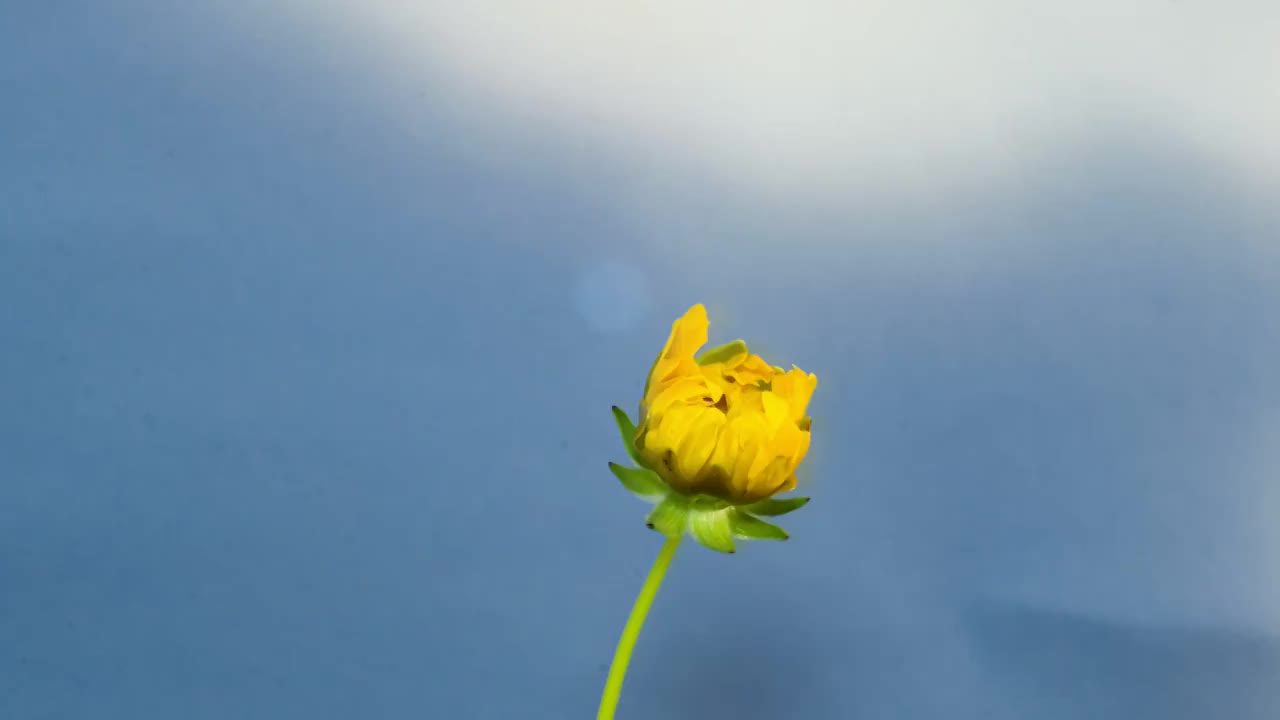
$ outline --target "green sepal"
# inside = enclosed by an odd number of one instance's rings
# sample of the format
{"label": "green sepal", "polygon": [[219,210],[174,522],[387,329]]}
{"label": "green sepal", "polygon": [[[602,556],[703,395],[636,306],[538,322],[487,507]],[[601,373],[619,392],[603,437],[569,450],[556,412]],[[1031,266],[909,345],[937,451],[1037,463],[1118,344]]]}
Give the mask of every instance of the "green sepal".
{"label": "green sepal", "polygon": [[793,497],[789,498],[772,498],[741,506],[741,509],[752,515],[767,516],[780,516],[801,508],[810,501],[810,497]]}
{"label": "green sepal", "polygon": [[687,499],[675,493],[670,493],[650,512],[646,520],[646,526],[670,538],[680,537],[686,530],[689,523],[689,514],[690,508]]}
{"label": "green sepal", "polygon": [[647,468],[648,464],[641,459],[639,452],[635,445],[635,440],[637,428],[624,410],[617,406],[613,406],[612,410],[626,451],[631,460],[641,467]]}
{"label": "green sepal", "polygon": [[688,524],[691,533],[697,542],[710,549],[730,555],[736,551],[733,541],[734,530],[730,517],[732,508],[721,508],[719,509],[693,509],[688,516]]}
{"label": "green sepal", "polygon": [[748,353],[748,348],[746,344],[743,340],[739,339],[707,350],[697,356],[695,360],[698,365],[705,365],[715,363],[725,362],[738,355]]}
{"label": "green sepal", "polygon": [[610,462],[610,469],[629,491],[646,500],[657,503],[646,519],[646,526],[670,538],[676,538],[688,533],[701,545],[717,552],[732,554],[736,552],[735,539],[788,541],[789,535],[784,529],[756,517],[754,513],[780,515],[803,506],[810,499],[805,497],[766,500],[743,506],[733,506],[721,499],[705,495],[686,496],[672,489],[653,471],[625,467]]}
{"label": "green sepal", "polygon": [[733,534],[738,537],[750,539],[771,540],[786,540],[790,537],[787,532],[781,528],[758,518],[740,509],[734,509],[731,522]]}
{"label": "green sepal", "polygon": [[644,500],[655,503],[668,493],[669,489],[657,474],[648,469],[624,467],[610,461],[609,469],[629,492]]}

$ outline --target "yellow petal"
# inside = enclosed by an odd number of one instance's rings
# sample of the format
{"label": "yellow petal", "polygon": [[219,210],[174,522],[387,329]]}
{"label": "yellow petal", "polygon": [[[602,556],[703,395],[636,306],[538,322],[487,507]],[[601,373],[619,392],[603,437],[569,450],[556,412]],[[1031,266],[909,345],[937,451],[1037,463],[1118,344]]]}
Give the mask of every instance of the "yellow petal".
{"label": "yellow petal", "polygon": [[737,388],[729,394],[729,402],[728,413],[731,419],[751,415],[756,415],[763,419],[765,411],[762,401],[764,393],[756,387],[746,386],[733,386]]}
{"label": "yellow petal", "polygon": [[[704,308],[700,303],[692,307],[680,318],[673,323],[671,332],[658,359],[658,365],[669,365],[670,361],[693,360],[695,352],[707,342],[707,334],[709,322]],[[654,375],[658,375],[656,366]]]}
{"label": "yellow petal", "polygon": [[759,355],[747,354],[735,359],[737,362],[727,363],[724,372],[725,377],[743,385],[756,385],[757,383],[770,381],[774,375],[773,369]]}
{"label": "yellow petal", "polygon": [[800,420],[805,414],[809,402],[817,384],[817,377],[794,366],[792,370],[775,377],[772,382],[772,393],[786,402],[789,409],[790,418],[795,421]]}
{"label": "yellow petal", "polygon": [[764,470],[751,478],[744,500],[748,502],[766,498],[777,493],[786,482],[790,474],[789,464],[786,458],[776,457],[765,466]]}
{"label": "yellow petal", "polygon": [[677,404],[698,404],[708,406],[714,404],[719,398],[718,390],[710,386],[705,379],[700,376],[678,378],[665,386],[650,400],[647,416],[659,416]]}
{"label": "yellow petal", "polygon": [[772,392],[765,392],[761,394],[761,399],[765,418],[771,433],[777,432],[782,425],[790,421],[790,409],[788,403],[777,394]]}
{"label": "yellow petal", "polygon": [[645,449],[659,454],[677,449],[687,428],[692,424],[698,412],[698,408],[684,404],[680,404],[672,407],[666,412],[660,415],[654,415],[647,423],[647,432],[645,442]]}
{"label": "yellow petal", "polygon": [[[775,424],[770,420],[766,420],[767,434],[768,439],[761,451],[754,459],[748,473],[751,478],[751,487],[755,488],[756,476],[766,471],[767,466],[778,458],[785,459],[789,472],[798,464],[792,459],[798,454],[802,456],[807,451],[808,433],[800,430],[795,424],[790,422],[784,417],[779,424]],[[785,405],[779,400],[774,400],[780,406],[785,413]],[[770,394],[766,393],[765,398],[767,402]]]}
{"label": "yellow petal", "polygon": [[751,478],[760,473],[771,459],[770,453],[771,435],[763,414],[742,415],[734,421],[739,429],[741,445],[734,466],[732,475],[734,487],[741,493],[747,492]]}
{"label": "yellow petal", "polygon": [[708,461],[708,468],[718,468],[724,473],[727,483],[732,475],[734,464],[738,455],[741,442],[740,435],[740,430],[736,423],[727,420],[721,430],[715,447]]}
{"label": "yellow petal", "polygon": [[690,486],[695,484],[715,449],[720,432],[725,424],[725,415],[714,408],[702,408],[697,410],[689,425],[685,427],[676,452],[676,466],[681,477]]}
{"label": "yellow petal", "polygon": [[663,353],[665,357],[691,357],[707,342],[709,322],[704,306],[700,304],[695,304],[680,318],[673,323],[672,332]]}
{"label": "yellow petal", "polygon": [[724,373],[725,367],[721,362],[698,366],[698,373],[710,383],[716,384],[717,386],[728,385],[732,385],[732,381],[727,381]]}
{"label": "yellow petal", "polygon": [[707,492],[727,498],[740,496],[746,490],[748,469],[757,444],[751,443],[752,429],[749,422],[738,420],[731,421],[726,419],[707,467],[719,471],[714,474],[719,482],[723,483],[722,487],[708,489]]}
{"label": "yellow petal", "polygon": [[641,404],[642,415],[646,415],[654,397],[678,378],[698,373],[698,367],[693,354],[706,343],[709,324],[705,309],[700,303],[692,307],[680,318],[673,323],[671,332],[662,351],[656,359],[647,379]]}
{"label": "yellow petal", "polygon": [[811,434],[806,430],[802,430],[798,436],[797,443],[791,454],[791,466],[793,470],[799,467],[807,455],[810,446],[811,438]]}

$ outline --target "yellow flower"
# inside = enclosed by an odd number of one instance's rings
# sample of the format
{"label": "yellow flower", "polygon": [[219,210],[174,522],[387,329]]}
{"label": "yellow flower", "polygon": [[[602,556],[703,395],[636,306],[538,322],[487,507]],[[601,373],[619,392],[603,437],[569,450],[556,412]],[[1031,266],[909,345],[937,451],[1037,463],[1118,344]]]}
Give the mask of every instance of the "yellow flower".
{"label": "yellow flower", "polygon": [[674,323],[669,338],[651,368],[640,404],[640,427],[636,426],[622,409],[614,405],[612,412],[629,457],[639,467],[628,467],[610,462],[609,469],[629,492],[656,505],[644,520],[647,527],[667,537],[629,618],[611,668],[597,718],[612,720],[635,639],[677,546],[688,533],[703,547],[726,554],[736,553],[735,539],[784,541],[790,537],[785,530],[760,518],[782,516],[806,505],[809,497],[773,497],[796,487],[795,472],[809,450],[811,421],[806,412],[818,378],[795,367],[788,371],[768,364],[739,340],[696,354],[707,341],[708,320],[704,306],[697,304]]}
{"label": "yellow flower", "polygon": [[736,505],[755,503],[796,487],[795,472],[809,450],[811,418],[805,413],[818,378],[795,367],[788,371],[772,366],[750,352],[742,341],[736,341],[694,357],[707,340],[708,320],[704,306],[698,304],[677,320],[649,375],[641,405],[641,424],[632,440],[638,459],[674,490],[688,496],[705,495]]}

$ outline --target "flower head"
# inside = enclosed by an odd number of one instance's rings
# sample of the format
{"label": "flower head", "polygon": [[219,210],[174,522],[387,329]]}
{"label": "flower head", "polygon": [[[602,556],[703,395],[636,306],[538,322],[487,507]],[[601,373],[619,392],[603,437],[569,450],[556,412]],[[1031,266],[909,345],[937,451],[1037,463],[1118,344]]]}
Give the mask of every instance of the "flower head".
{"label": "flower head", "polygon": [[[807,499],[768,501],[772,496],[796,488],[795,472],[809,449],[811,421],[806,411],[818,379],[794,366],[790,371],[769,365],[739,340],[696,354],[707,341],[708,320],[704,306],[695,305],[673,324],[671,334],[650,372],[640,406],[640,425],[637,429],[615,408],[629,453],[645,470],[635,470],[612,466],[621,479],[620,471],[656,475],[660,485],[650,482],[644,496],[661,499],[656,515],[677,513],[667,531],[684,531],[680,524],[689,524],[700,541],[721,550],[727,543],[708,543],[697,526],[723,515],[731,534],[755,538],[734,525],[739,516],[761,523],[753,514],[779,514],[799,506]],[[769,525],[775,532],[766,536],[786,538],[781,530]]]}

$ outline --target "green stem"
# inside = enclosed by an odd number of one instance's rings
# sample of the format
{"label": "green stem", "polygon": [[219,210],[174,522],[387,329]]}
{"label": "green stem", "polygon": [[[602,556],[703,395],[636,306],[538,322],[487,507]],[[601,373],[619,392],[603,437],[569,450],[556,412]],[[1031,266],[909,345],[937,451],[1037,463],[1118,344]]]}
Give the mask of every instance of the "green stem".
{"label": "green stem", "polygon": [[617,646],[605,687],[597,717],[597,720],[613,720],[631,655],[647,615],[677,548],[680,542],[681,536],[672,538],[668,538],[662,547],[636,600]]}

